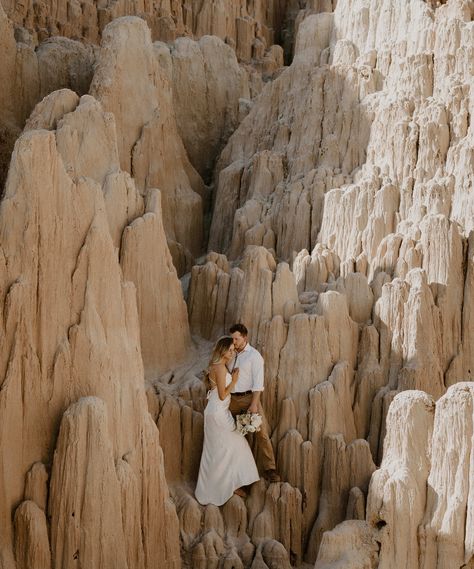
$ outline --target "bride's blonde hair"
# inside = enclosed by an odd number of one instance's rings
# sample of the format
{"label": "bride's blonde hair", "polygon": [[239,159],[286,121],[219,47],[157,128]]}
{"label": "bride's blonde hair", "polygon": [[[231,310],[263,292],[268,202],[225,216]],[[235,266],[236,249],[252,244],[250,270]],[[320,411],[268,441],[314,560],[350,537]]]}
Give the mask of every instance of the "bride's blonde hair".
{"label": "bride's blonde hair", "polygon": [[210,387],[210,366],[219,362],[223,356],[229,349],[233,344],[233,340],[231,336],[221,336],[217,341],[213,348],[207,369],[205,370],[204,375],[207,386]]}
{"label": "bride's blonde hair", "polygon": [[229,349],[233,343],[233,340],[231,336],[221,336],[217,341],[213,348],[213,350],[209,362],[209,366],[218,362]]}

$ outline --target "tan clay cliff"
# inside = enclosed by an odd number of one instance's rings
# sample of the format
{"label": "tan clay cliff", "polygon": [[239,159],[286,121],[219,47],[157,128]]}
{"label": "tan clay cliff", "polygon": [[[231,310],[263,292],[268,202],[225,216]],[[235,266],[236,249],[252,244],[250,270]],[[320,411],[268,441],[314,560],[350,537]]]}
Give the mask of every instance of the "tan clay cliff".
{"label": "tan clay cliff", "polygon": [[[474,4],[471,0],[308,0],[109,2],[16,2],[0,0],[0,184],[0,569],[462,569],[474,568],[473,520],[474,340],[473,106]],[[281,483],[256,482],[245,500],[235,494],[223,507],[198,505],[194,493],[202,447],[206,387],[201,377],[213,342],[237,320],[248,325],[251,343],[265,356],[264,404]]]}

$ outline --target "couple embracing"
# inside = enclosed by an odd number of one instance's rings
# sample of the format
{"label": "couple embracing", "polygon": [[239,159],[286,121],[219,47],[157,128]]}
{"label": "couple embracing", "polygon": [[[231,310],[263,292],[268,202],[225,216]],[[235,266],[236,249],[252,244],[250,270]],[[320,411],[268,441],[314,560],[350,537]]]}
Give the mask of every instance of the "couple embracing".
{"label": "couple embracing", "polygon": [[[242,324],[235,324],[230,329],[230,336],[221,337],[214,346],[207,372],[209,385],[208,400],[204,413],[204,443],[198,480],[195,493],[197,499],[202,505],[211,504],[219,506],[223,504],[235,493],[245,498],[246,492],[242,487],[252,484],[260,479],[252,452],[246,439],[236,428],[235,417],[242,413],[257,413],[263,416],[260,398],[264,381],[264,370],[263,359],[259,352],[248,343],[248,329]],[[263,420],[260,430],[255,433],[262,458],[266,478],[271,482],[280,481],[275,469],[275,459],[265,420]]]}

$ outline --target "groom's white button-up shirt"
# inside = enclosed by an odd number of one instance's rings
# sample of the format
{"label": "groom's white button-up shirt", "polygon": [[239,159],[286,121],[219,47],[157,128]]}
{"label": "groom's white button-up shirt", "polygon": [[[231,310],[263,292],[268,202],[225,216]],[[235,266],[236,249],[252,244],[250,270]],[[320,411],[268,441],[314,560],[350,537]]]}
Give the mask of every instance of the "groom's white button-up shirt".
{"label": "groom's white button-up shirt", "polygon": [[235,367],[239,369],[239,377],[232,392],[237,393],[249,391],[264,391],[264,360],[260,353],[248,343],[243,350],[237,354],[236,359],[232,360],[229,369],[233,370],[235,362]]}

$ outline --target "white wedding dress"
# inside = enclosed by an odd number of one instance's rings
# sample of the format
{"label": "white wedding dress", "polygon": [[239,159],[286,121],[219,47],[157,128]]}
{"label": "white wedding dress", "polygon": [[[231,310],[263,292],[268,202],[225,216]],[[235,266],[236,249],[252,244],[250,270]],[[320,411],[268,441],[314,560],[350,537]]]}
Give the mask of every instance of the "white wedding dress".
{"label": "white wedding dress", "polygon": [[[197,485],[195,495],[199,503],[203,505],[212,504],[219,506],[228,501],[236,489],[253,483],[260,479],[253,455],[246,438],[235,429],[235,421],[229,409],[230,395],[221,402],[216,387],[208,392],[208,402],[204,412],[204,442]],[[226,379],[226,387],[231,381],[231,375],[227,372]]]}

